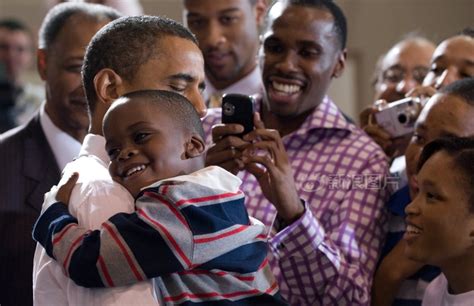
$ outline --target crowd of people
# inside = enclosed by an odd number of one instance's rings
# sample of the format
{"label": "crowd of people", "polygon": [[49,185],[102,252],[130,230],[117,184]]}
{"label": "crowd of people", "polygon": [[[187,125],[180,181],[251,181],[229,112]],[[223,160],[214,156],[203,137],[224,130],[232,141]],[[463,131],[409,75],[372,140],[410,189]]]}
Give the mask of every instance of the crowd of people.
{"label": "crowd of people", "polygon": [[[133,14],[112,5],[113,1],[52,3],[39,31],[36,52],[37,70],[45,86],[34,94],[22,76],[34,57],[33,34],[18,20],[0,20],[0,192],[0,305],[425,305],[472,305],[474,298],[474,29],[466,28],[436,44],[421,36],[409,36],[394,44],[377,62],[373,78],[374,99],[355,121],[342,112],[327,93],[333,79],[342,76],[347,60],[347,20],[336,0],[184,0],[183,24],[165,17],[144,15],[135,6]],[[241,124],[222,124],[222,96],[233,93],[253,96],[253,130],[243,136]],[[404,133],[393,134],[399,127]]]}

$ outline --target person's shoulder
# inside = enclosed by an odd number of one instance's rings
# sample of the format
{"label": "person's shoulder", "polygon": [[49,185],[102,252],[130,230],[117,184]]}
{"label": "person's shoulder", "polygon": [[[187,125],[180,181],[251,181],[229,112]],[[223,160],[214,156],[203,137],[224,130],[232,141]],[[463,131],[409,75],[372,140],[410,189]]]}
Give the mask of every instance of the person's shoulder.
{"label": "person's shoulder", "polygon": [[0,147],[8,147],[22,142],[30,133],[32,129],[31,128],[32,123],[31,121],[26,124],[16,127],[1,134],[0,135]]}
{"label": "person's shoulder", "polygon": [[432,306],[441,305],[441,301],[443,301],[443,297],[447,292],[447,281],[444,275],[442,273],[431,281],[428,285],[423,296],[422,305],[428,305]]}
{"label": "person's shoulder", "polygon": [[96,156],[90,155],[82,155],[77,158],[66,165],[63,171],[63,176],[67,176],[75,172],[79,173],[79,177],[74,191],[76,194],[73,202],[71,199],[71,204],[74,204],[75,210],[86,201],[90,201],[107,198],[112,195],[115,199],[120,198],[126,201],[133,203],[133,199],[129,194],[127,190],[118,183],[113,180],[108,171],[108,168]]}
{"label": "person's shoulder", "polygon": [[23,125],[17,127],[5,132],[0,135],[0,148],[3,148],[0,151],[5,151],[18,150],[17,147],[22,146],[27,143],[35,143],[35,147],[39,147],[48,150],[49,146],[40,123],[39,116],[35,116]]}
{"label": "person's shoulder", "polygon": [[78,172],[79,176],[78,182],[86,183],[92,186],[94,185],[99,186],[115,184],[112,179],[108,171],[108,168],[103,164],[99,158],[93,155],[81,155],[66,165],[63,171],[63,176],[69,173]]}

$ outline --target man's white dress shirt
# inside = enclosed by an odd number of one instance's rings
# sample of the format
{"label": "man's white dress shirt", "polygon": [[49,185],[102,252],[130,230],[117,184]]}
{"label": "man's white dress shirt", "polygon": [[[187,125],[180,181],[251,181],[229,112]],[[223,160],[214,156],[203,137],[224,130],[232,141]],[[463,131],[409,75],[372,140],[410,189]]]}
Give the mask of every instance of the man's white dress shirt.
{"label": "man's white dress shirt", "polygon": [[[100,228],[101,224],[112,216],[120,212],[134,213],[134,200],[130,193],[119,184],[113,181],[108,171],[109,159],[105,150],[105,139],[101,136],[88,134],[85,138],[78,158],[66,166],[63,172],[63,177],[68,178],[72,172],[79,172],[79,179],[71,195],[69,206],[69,212],[78,219],[80,225],[94,230]],[[43,248],[38,243],[34,255],[33,282],[33,288],[34,304],[38,306],[45,305],[89,305],[157,305],[158,303],[154,297],[152,281],[143,282],[130,286],[114,288],[89,289],[78,286],[64,274],[60,265],[48,256]]]}

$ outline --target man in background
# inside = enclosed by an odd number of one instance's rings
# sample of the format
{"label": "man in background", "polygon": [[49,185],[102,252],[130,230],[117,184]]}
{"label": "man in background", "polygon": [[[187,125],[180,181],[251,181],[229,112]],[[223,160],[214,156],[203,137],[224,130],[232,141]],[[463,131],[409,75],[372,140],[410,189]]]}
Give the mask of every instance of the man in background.
{"label": "man in background", "polygon": [[40,106],[44,99],[44,91],[42,86],[36,85],[24,81],[25,74],[30,67],[32,62],[34,41],[31,32],[23,23],[18,20],[12,19],[2,19],[0,22],[0,114],[0,133],[10,129],[26,122]]}
{"label": "man in background", "polygon": [[346,55],[347,24],[343,11],[332,0],[279,0],[271,7],[263,36],[262,73],[265,95],[254,105],[260,116],[254,116],[256,129],[242,138],[237,136],[244,128],[236,124],[215,125],[221,121],[220,109],[210,109],[203,123],[206,133],[212,136],[212,144],[207,153],[206,164],[221,166],[234,173],[241,171],[242,188],[248,197],[246,205],[250,215],[262,220],[269,230],[270,263],[280,286],[282,296],[292,305],[369,305],[372,277],[385,232],[385,217],[384,204],[386,199],[385,180],[387,163],[383,152],[365,133],[346,120],[341,112],[327,94],[332,79],[340,76],[344,70]]}
{"label": "man in background", "polygon": [[431,58],[435,49],[435,45],[430,41],[421,37],[409,37],[400,41],[390,48],[389,51],[380,58],[377,64],[374,75],[374,104],[363,110],[360,115],[360,127],[379,144],[387,155],[393,159],[390,172],[400,176],[402,186],[406,181],[406,176],[404,173],[405,166],[403,154],[410,138],[412,134],[395,139],[376,123],[373,119],[373,114],[377,111],[377,107],[389,103],[405,98],[408,93],[417,87],[422,85],[424,79],[430,69]]}
{"label": "man in background", "polygon": [[47,14],[40,29],[37,56],[38,73],[45,82],[46,101],[38,113],[25,125],[9,131],[0,136],[0,197],[2,201],[0,208],[0,244],[2,248],[0,255],[0,286],[2,290],[0,297],[0,305],[32,305],[32,273],[35,244],[31,237],[31,231],[34,223],[40,212],[44,194],[59,180],[61,169],[78,154],[89,125],[87,106],[81,81],[81,70],[85,49],[93,35],[105,24],[120,16],[115,10],[99,5],[76,3],[64,3],[56,6]]}
{"label": "man in background", "polygon": [[204,56],[206,77],[206,89],[203,95],[209,107],[220,107],[222,95],[226,93],[239,93],[249,95],[261,93],[263,89],[260,70],[257,64],[257,54],[259,47],[259,28],[262,23],[266,8],[266,0],[184,0],[185,11],[184,16],[186,25],[196,36]]}
{"label": "man in background", "polygon": [[431,58],[436,46],[430,41],[425,38],[416,36],[406,38],[398,42],[393,46],[389,50],[386,54],[382,56],[377,65],[374,77],[374,100],[384,99],[385,101],[390,102],[405,98],[407,93],[423,83],[424,78],[430,69],[430,64]]}

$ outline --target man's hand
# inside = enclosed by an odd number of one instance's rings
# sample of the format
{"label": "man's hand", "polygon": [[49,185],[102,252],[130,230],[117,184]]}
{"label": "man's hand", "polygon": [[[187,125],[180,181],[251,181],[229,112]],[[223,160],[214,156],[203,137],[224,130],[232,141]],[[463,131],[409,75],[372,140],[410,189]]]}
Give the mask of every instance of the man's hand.
{"label": "man's hand", "polygon": [[290,163],[279,132],[275,130],[266,129],[257,112],[254,119],[256,129],[243,137],[244,140],[253,143],[243,151],[242,161],[245,163],[245,169],[254,175],[258,181],[264,195],[276,208],[280,217],[288,223],[292,223],[304,213],[304,208],[299,198]]}
{"label": "man's hand", "polygon": [[78,179],[79,175],[76,171],[64,182],[62,178],[59,184],[58,189],[56,195],[56,201],[63,203],[67,206],[68,206],[71,194],[74,187]]}
{"label": "man's hand", "polygon": [[235,135],[243,132],[243,126],[236,124],[220,124],[212,127],[212,133],[213,145],[208,149],[206,157],[206,166],[215,165],[219,166],[236,175],[244,166],[241,160],[242,155],[242,151],[249,143],[241,138],[233,135]]}
{"label": "man's hand", "polygon": [[382,107],[388,104],[385,100],[379,100],[374,103],[374,105],[366,108],[359,114],[359,118],[360,126],[383,150],[387,156],[391,158],[397,156],[394,156],[396,152],[395,151],[394,144],[392,140],[391,135],[386,132],[383,128],[376,123],[374,116],[374,114],[378,112],[381,107]]}
{"label": "man's hand", "polygon": [[425,101],[431,97],[436,94],[437,90],[433,87],[429,86],[418,86],[408,92],[407,95],[409,97],[418,97],[423,100]]}
{"label": "man's hand", "polygon": [[380,126],[376,122],[374,114],[378,112],[382,108],[387,106],[387,102],[384,100],[377,100],[373,106],[365,108],[359,115],[360,126],[382,149],[389,158],[392,159],[399,156],[404,154],[409,142],[411,138],[411,134],[395,138],[394,138],[388,133]]}

